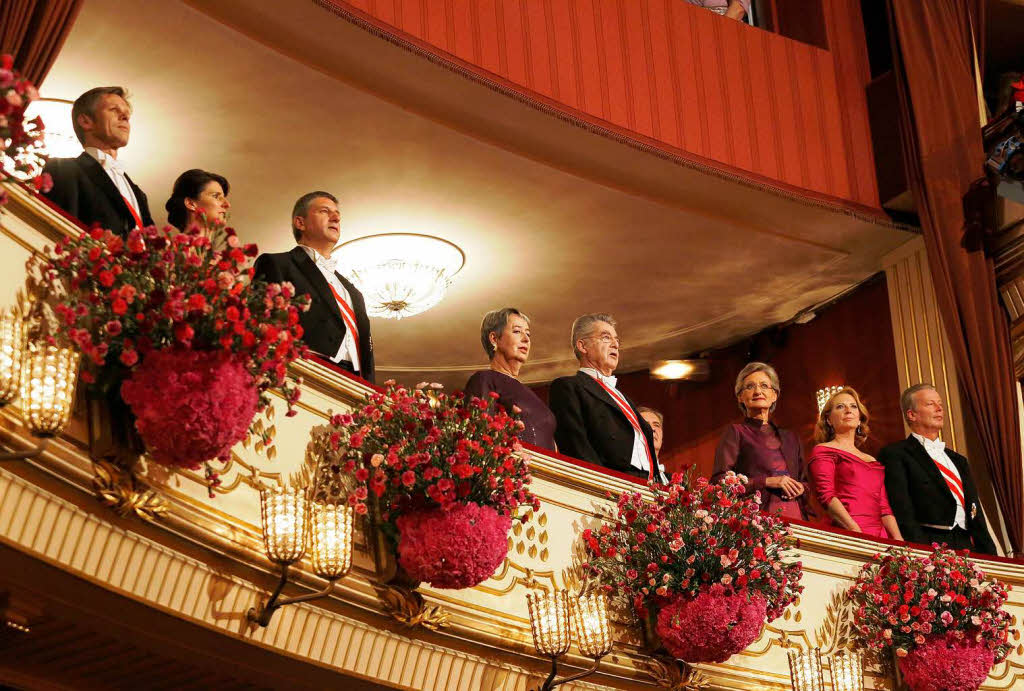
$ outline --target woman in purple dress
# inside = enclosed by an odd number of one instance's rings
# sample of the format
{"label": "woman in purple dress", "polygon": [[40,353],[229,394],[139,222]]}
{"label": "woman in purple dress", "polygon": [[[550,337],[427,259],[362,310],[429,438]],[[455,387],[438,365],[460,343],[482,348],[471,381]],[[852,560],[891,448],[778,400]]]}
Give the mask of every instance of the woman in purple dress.
{"label": "woman in purple dress", "polygon": [[819,499],[828,512],[835,526],[874,537],[888,537],[898,541],[903,539],[889,504],[885,487],[885,469],[878,461],[858,448],[867,439],[869,414],[854,389],[847,387],[831,396],[819,414],[814,437],[817,444],[810,457],[810,475]]}
{"label": "woman in purple dress", "polygon": [[745,416],[744,422],[731,424],[725,431],[717,447],[712,482],[718,481],[728,470],[747,476],[747,493],[759,492],[762,510],[769,513],[780,513],[783,517],[805,519],[804,495],[805,489],[804,483],[806,471],[801,444],[796,434],[789,430],[778,428],[769,420],[775,409],[780,391],[779,377],[772,366],[759,362],[752,362],[743,368],[736,379],[735,394],[740,408]]}
{"label": "woman in purple dress", "polygon": [[528,359],[531,345],[529,319],[516,308],[505,308],[486,313],[481,325],[481,342],[490,360],[489,369],[476,372],[467,383],[465,389],[467,394],[488,400],[491,392],[497,393],[497,403],[510,412],[518,411],[525,428],[519,434],[520,441],[555,451],[554,433],[556,424],[554,416],[545,404],[534,392],[519,381],[519,371]]}

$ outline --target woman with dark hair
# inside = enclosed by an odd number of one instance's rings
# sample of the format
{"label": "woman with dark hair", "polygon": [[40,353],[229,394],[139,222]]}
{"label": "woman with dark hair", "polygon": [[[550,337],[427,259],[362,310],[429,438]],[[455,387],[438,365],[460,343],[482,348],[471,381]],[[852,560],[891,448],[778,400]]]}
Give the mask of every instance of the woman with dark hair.
{"label": "woman with dark hair", "polygon": [[810,475],[819,499],[829,514],[835,526],[874,537],[889,537],[895,540],[903,539],[889,503],[885,486],[885,468],[876,459],[860,450],[869,433],[869,414],[854,389],[846,387],[831,396],[819,414],[813,439],[818,442],[811,454],[809,464]]}
{"label": "woman with dark hair", "polygon": [[489,368],[475,373],[467,383],[465,389],[467,394],[491,401],[491,393],[497,394],[497,403],[510,412],[517,412],[525,428],[518,434],[521,441],[555,451],[554,433],[556,424],[554,415],[539,397],[519,380],[519,371],[528,358],[531,344],[529,319],[516,308],[505,308],[487,313],[481,322],[481,342],[490,360]]}
{"label": "woman with dark hair", "polygon": [[184,232],[195,225],[205,230],[209,221],[226,221],[228,209],[231,205],[227,198],[230,187],[225,177],[199,169],[191,169],[181,174],[175,181],[171,197],[167,200],[165,207],[168,214],[168,223]]}
{"label": "woman with dark hair", "polygon": [[746,477],[747,494],[759,492],[762,511],[769,513],[779,512],[785,518],[805,519],[805,466],[801,442],[793,431],[779,428],[771,421],[781,390],[778,374],[770,364],[753,362],[745,366],[736,377],[734,391],[738,405],[744,416],[743,422],[730,424],[722,435],[716,450],[712,482],[718,481],[730,470]]}

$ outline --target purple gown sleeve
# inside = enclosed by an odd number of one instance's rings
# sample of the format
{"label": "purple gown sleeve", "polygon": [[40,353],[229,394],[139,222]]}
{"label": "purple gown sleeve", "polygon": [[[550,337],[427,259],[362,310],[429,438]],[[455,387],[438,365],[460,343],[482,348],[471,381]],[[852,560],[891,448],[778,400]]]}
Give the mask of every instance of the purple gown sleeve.
{"label": "purple gown sleeve", "polygon": [[[721,480],[728,471],[738,472],[735,467],[738,461],[740,438],[736,425],[730,424],[723,434],[716,449],[714,467],[711,479],[713,483]],[[748,493],[764,489],[766,476],[762,474],[756,477],[748,477],[746,485]]]}

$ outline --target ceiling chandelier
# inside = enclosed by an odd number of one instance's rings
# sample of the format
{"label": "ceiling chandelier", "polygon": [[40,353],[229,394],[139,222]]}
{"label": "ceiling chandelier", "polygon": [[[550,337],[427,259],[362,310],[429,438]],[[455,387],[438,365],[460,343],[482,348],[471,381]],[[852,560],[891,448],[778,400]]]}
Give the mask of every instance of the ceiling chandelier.
{"label": "ceiling chandelier", "polygon": [[33,121],[38,117],[43,121],[43,137],[41,146],[27,148],[19,152],[18,160],[12,160],[0,155],[0,162],[14,177],[24,181],[30,180],[41,172],[45,161],[42,157],[75,157],[82,153],[82,147],[73,131],[71,114],[72,102],[62,99],[39,98],[31,101],[25,112],[24,127],[27,132],[34,132],[37,128]]}
{"label": "ceiling chandelier", "polygon": [[437,304],[444,296],[453,276],[459,272],[465,263],[465,255],[459,247],[448,241],[432,236],[407,233],[388,233],[358,238],[344,243],[334,251],[340,255],[339,270],[354,282],[363,295],[369,316],[397,319],[422,313]]}

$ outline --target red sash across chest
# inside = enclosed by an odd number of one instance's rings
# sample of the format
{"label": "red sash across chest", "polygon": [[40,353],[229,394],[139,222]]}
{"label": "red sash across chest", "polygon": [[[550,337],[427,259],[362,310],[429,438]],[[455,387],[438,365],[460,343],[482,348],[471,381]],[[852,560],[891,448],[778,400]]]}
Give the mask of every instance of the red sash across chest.
{"label": "red sash across chest", "polygon": [[357,355],[360,359],[360,363],[362,357],[359,351],[359,334],[354,311],[350,305],[328,280],[328,285],[338,304],[344,323],[353,336]]}
{"label": "red sash across chest", "polygon": [[636,414],[621,393],[598,379],[594,379],[609,395],[630,423],[642,441],[647,457],[649,465],[649,478],[654,481],[656,464],[645,434],[644,434]]}

